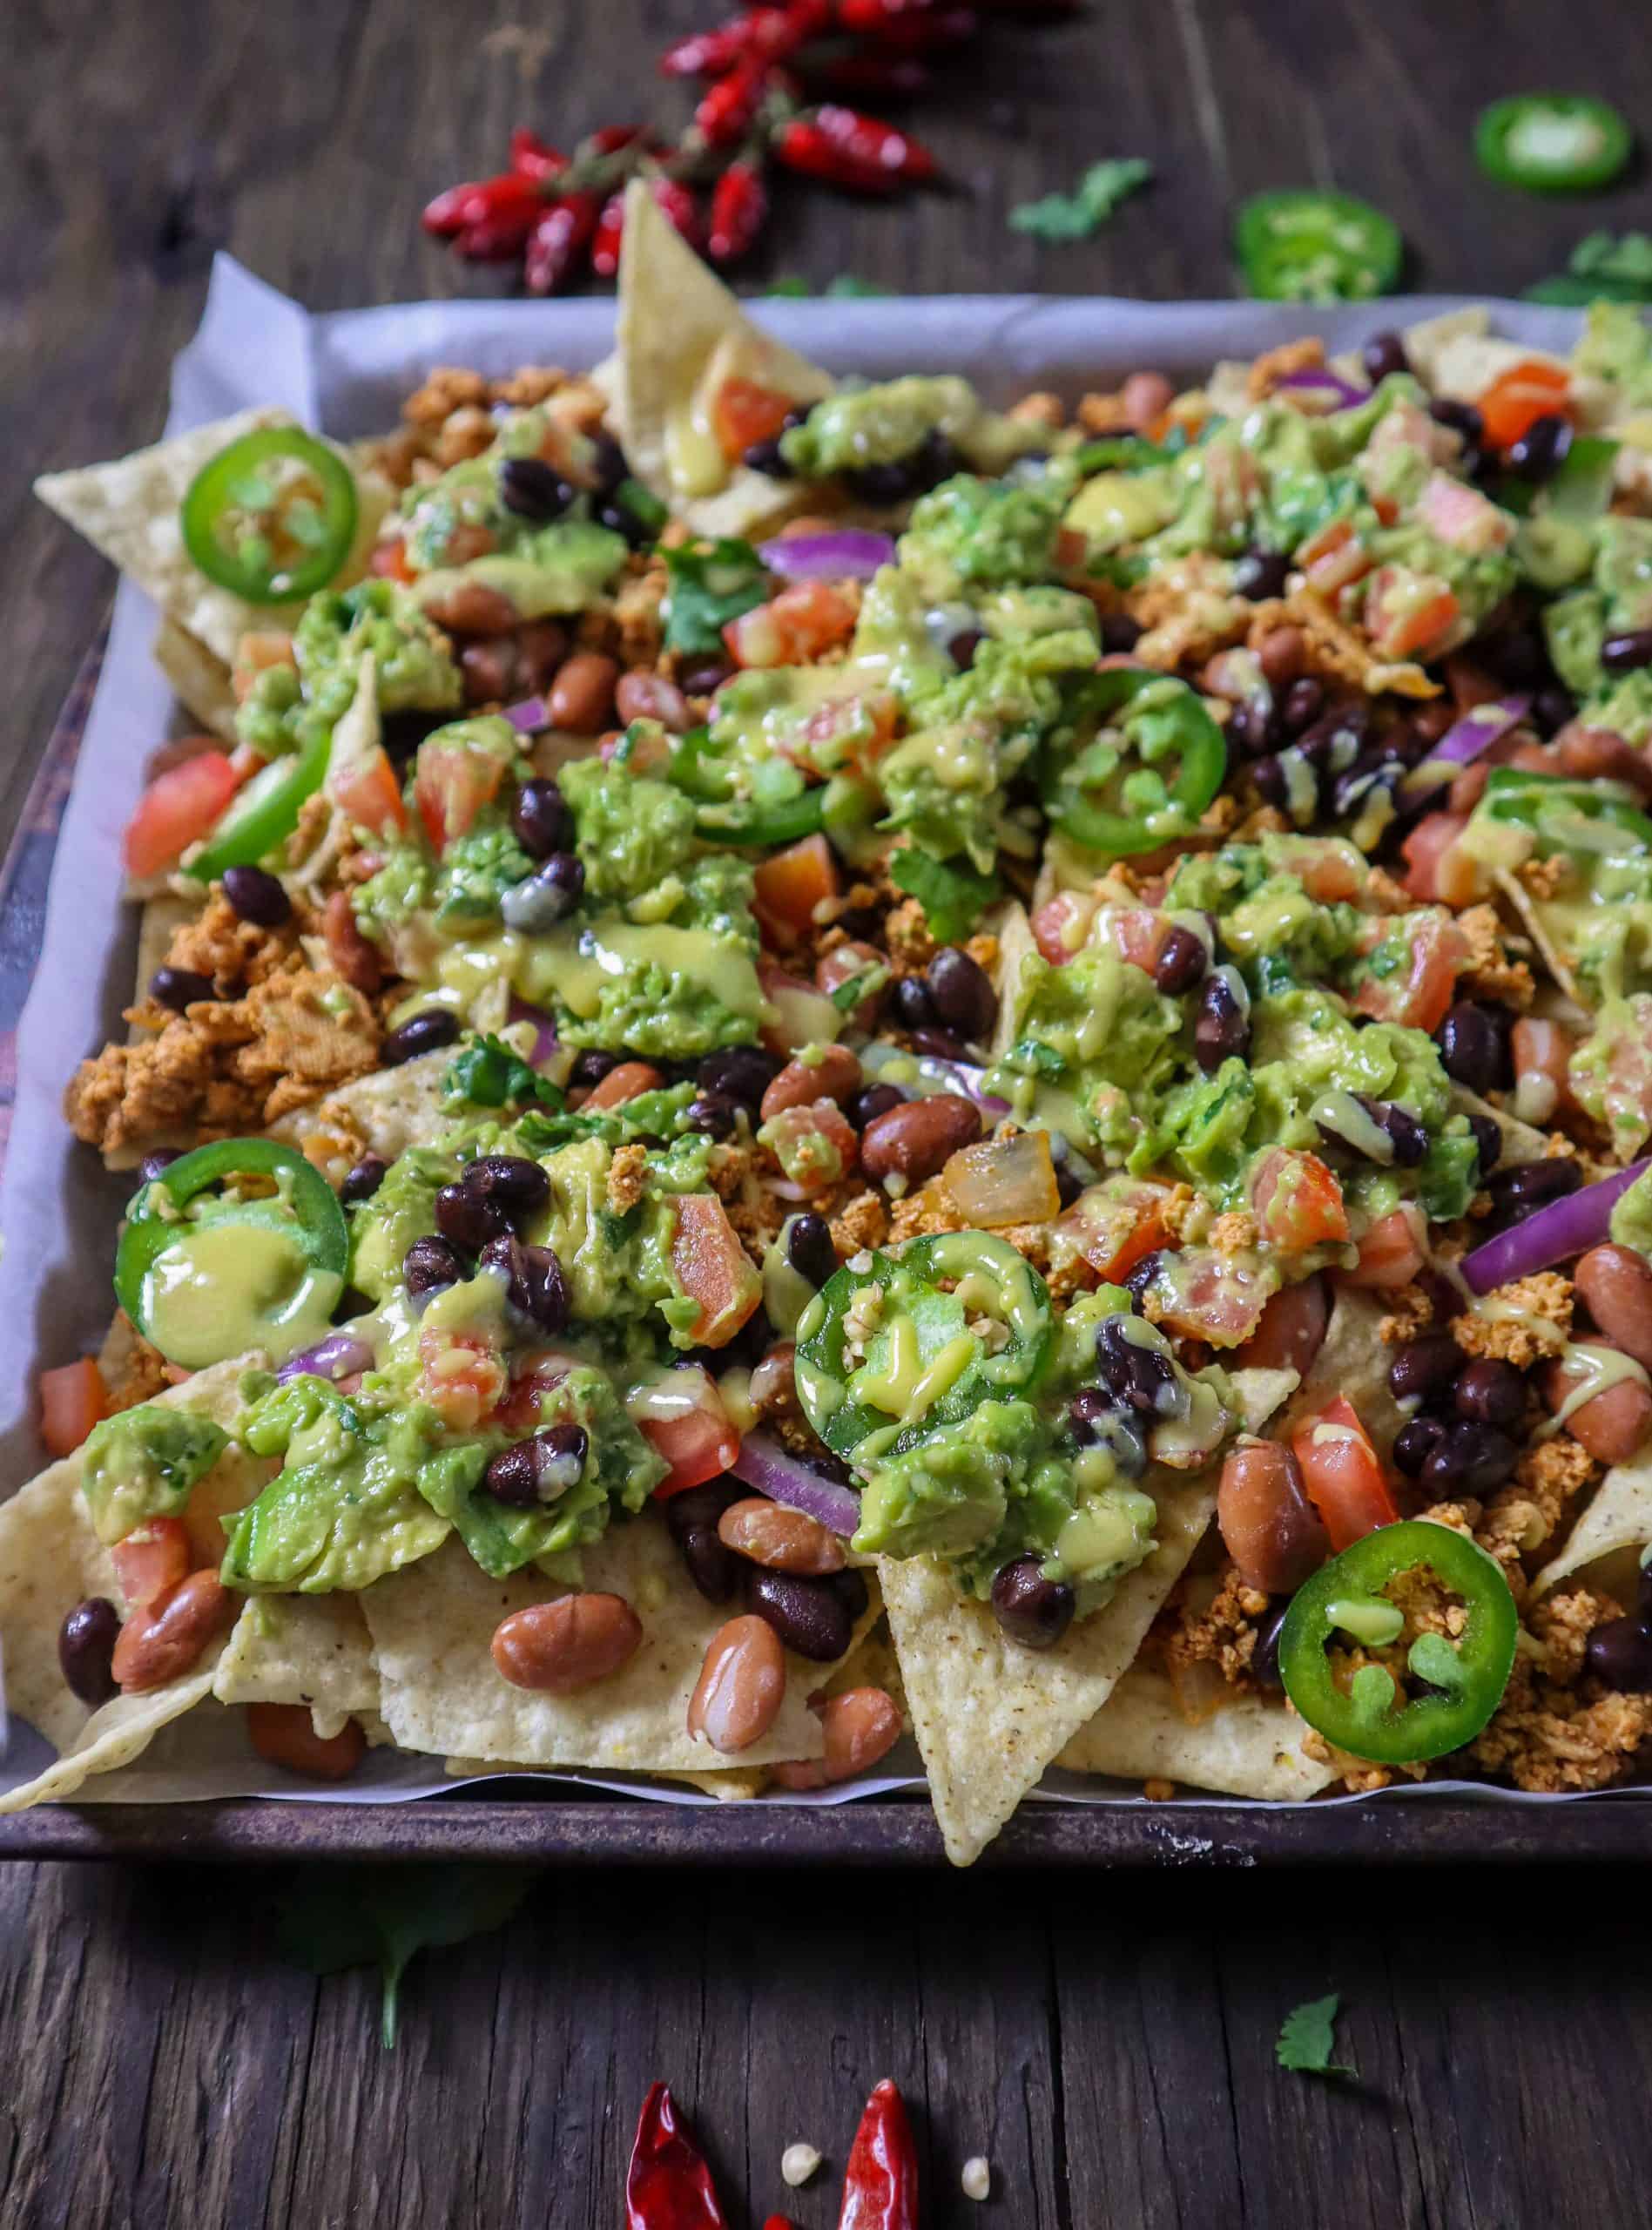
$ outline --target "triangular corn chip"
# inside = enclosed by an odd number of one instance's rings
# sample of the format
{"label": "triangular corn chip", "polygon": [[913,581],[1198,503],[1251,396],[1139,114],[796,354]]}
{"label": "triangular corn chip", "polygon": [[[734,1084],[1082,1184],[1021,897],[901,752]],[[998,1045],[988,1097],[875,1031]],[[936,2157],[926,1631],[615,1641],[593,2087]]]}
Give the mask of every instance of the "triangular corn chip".
{"label": "triangular corn chip", "polygon": [[1306,1799],[1337,1778],[1337,1767],[1306,1755],[1302,1747],[1309,1730],[1280,1698],[1239,1694],[1192,1725],[1178,1709],[1173,1683],[1159,1672],[1136,1665],[1123,1676],[1105,1706],[1069,1744],[1055,1761],[1062,1768],[1140,1781],[1157,1776],[1199,1788],[1271,1801]]}

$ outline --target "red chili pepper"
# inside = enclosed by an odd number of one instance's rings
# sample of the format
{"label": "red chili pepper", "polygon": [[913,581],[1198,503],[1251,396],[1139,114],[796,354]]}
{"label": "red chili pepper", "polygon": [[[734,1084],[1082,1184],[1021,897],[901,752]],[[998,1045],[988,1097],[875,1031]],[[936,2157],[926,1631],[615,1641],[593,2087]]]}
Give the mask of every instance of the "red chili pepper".
{"label": "red chili pepper", "polygon": [[565,195],[545,207],[533,226],[527,240],[524,280],[529,294],[548,294],[559,289],[573,274],[596,229],[603,198],[594,192],[583,191]]}
{"label": "red chili pepper", "polygon": [[673,44],[662,57],[659,65],[660,73],[668,77],[721,76],[737,64],[747,51],[751,37],[750,17],[744,17],[711,30],[689,35]]}
{"label": "red chili pepper", "polygon": [[438,237],[453,238],[468,229],[516,215],[522,219],[523,234],[544,204],[533,182],[511,172],[482,180],[462,182],[428,202],[421,218],[424,230]]}
{"label": "red chili pepper", "polygon": [[714,148],[733,144],[745,136],[764,97],[769,72],[764,61],[750,57],[711,85],[696,108],[693,126],[706,146]]}
{"label": "red chili pepper", "polygon": [[790,2219],[779,2214],[772,2214],[764,2220],[763,2230],[797,2230],[797,2227]]}
{"label": "red chili pepper", "polygon": [[733,262],[748,251],[760,233],[768,215],[768,199],[760,167],[756,162],[743,158],[732,162],[717,183],[711,198],[708,250],[711,260],[718,263]]}
{"label": "red chili pepper", "polygon": [[645,135],[648,127],[642,125],[616,125],[599,129],[581,144],[581,152],[605,156],[621,152]]}
{"label": "red chili pepper", "polygon": [[773,154],[786,167],[826,182],[867,192],[894,194],[908,183],[934,175],[935,161],[926,147],[896,128],[830,103],[784,125],[773,142]]}
{"label": "red chili pepper", "polygon": [[600,277],[611,278],[617,271],[622,247],[624,215],[624,193],[622,189],[610,196],[603,203],[592,240],[590,260],[593,272]]}
{"label": "red chili pepper", "polygon": [[818,65],[808,64],[810,77],[837,91],[864,98],[912,99],[924,92],[932,82],[931,74],[922,62],[897,54],[865,53],[842,56]]}
{"label": "red chili pepper", "polygon": [[567,158],[528,127],[518,125],[511,132],[509,143],[510,170],[519,176],[540,182],[555,176],[567,167]]}
{"label": "red chili pepper", "polygon": [[868,2099],[848,2158],[839,2230],[918,2230],[918,2173],[916,2152],[904,2102],[895,2085],[887,2078],[876,2085]]}
{"label": "red chili pepper", "polygon": [[626,2230],[728,2230],[708,2166],[678,2112],[668,2085],[656,2082],[648,2091],[639,2118],[626,2181]]}
{"label": "red chili pepper", "polygon": [[845,28],[852,28],[874,41],[880,50],[913,55],[934,52],[964,43],[979,30],[979,19],[970,9],[958,8],[876,17],[868,14],[866,20],[850,23],[850,11],[854,9],[875,10],[880,0],[843,0]]}
{"label": "red chili pepper", "polygon": [[675,230],[698,251],[704,237],[699,206],[693,192],[680,180],[661,172],[648,179],[652,196]]}

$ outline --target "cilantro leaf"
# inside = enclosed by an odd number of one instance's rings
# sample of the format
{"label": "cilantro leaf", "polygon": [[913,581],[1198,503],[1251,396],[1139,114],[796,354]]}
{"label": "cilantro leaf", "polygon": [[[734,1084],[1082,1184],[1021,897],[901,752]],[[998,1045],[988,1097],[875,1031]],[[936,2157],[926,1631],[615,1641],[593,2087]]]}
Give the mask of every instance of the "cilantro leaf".
{"label": "cilantro leaf", "polygon": [[501,1108],[509,1105],[537,1102],[556,1108],[563,1105],[563,1094],[557,1087],[538,1074],[497,1036],[484,1034],[471,1040],[457,1053],[442,1077],[442,1098],[447,1103],[462,1102],[478,1106]]}
{"label": "cilantro leaf", "polygon": [[429,1864],[317,1869],[300,1875],[277,1905],[277,1936],[283,1955],[310,1973],[324,1975],[361,1964],[378,1963],[383,1981],[381,2042],[388,2051],[396,2043],[399,1987],[407,1966],[421,1949],[453,1944],[496,1928],[511,1917],[542,1873],[535,1868],[467,1864]]}
{"label": "cilantro leaf", "polygon": [[1072,195],[1054,193],[1012,209],[1008,220],[1012,228],[1051,243],[1087,238],[1100,227],[1128,197],[1147,184],[1153,175],[1151,166],[1141,159],[1118,159],[1101,161],[1087,169]]}
{"label": "cilantro leaf", "polygon": [[691,657],[710,656],[723,651],[721,628],[765,600],[769,591],[769,574],[756,550],[745,540],[725,538],[664,551],[670,583],[664,610],[664,642],[666,648]]}
{"label": "cilantro leaf", "polygon": [[895,852],[890,868],[891,878],[899,888],[919,899],[932,936],[941,944],[955,943],[973,931],[983,909],[999,895],[997,876],[980,873],[961,855],[944,862],[910,843]]}
{"label": "cilantro leaf", "polygon": [[1286,2016],[1276,2043],[1276,2057],[1280,2066],[1288,2070],[1355,2078],[1358,2071],[1351,2066],[1332,2063],[1333,2031],[1340,2001],[1338,1992],[1296,2007]]}

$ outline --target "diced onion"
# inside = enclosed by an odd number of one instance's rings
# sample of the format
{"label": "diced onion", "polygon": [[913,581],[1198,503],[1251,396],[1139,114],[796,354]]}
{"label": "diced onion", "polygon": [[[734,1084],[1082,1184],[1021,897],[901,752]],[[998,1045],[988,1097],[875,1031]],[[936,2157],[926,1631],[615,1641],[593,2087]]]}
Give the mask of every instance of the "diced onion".
{"label": "diced onion", "polygon": [[521,733],[530,733],[549,727],[551,724],[550,710],[543,696],[536,696],[502,709],[502,716]]}
{"label": "diced onion", "polygon": [[558,1048],[559,1042],[553,1018],[545,1010],[512,996],[509,1003],[507,1019],[509,1024],[528,1023],[535,1029],[535,1038],[532,1050],[529,1057],[529,1065],[538,1069]]}
{"label": "diced onion", "polygon": [[1471,708],[1456,721],[1429,755],[1430,761],[1444,761],[1460,766],[1472,763],[1526,718],[1532,702],[1528,695],[1514,695],[1488,701]]}
{"label": "diced onion", "polygon": [[1465,1281],[1476,1294],[1482,1295],[1502,1285],[1534,1274],[1582,1254],[1608,1238],[1611,1215],[1617,1200],[1652,1165],[1649,1157],[1617,1173],[1554,1201],[1463,1257],[1460,1267]]}
{"label": "diced onion", "polygon": [[1359,406],[1369,399],[1369,390],[1357,386],[1325,367],[1320,365],[1286,374],[1274,382],[1275,391],[1287,391],[1305,396],[1315,395],[1324,396],[1333,411]]}
{"label": "diced onion", "polygon": [[851,1490],[813,1470],[763,1435],[752,1432],[743,1441],[738,1456],[731,1467],[732,1474],[781,1504],[799,1510],[845,1538],[854,1532],[860,1522],[860,1499]]}
{"label": "diced onion", "polygon": [[890,537],[867,530],[846,529],[818,533],[777,537],[759,546],[759,554],[769,569],[788,579],[869,579],[881,566],[893,562],[895,544]]}
{"label": "diced onion", "polygon": [[300,1375],[314,1375],[334,1382],[374,1366],[374,1355],[367,1343],[352,1333],[341,1329],[327,1335],[314,1346],[294,1355],[280,1365],[275,1374],[278,1382],[285,1382]]}

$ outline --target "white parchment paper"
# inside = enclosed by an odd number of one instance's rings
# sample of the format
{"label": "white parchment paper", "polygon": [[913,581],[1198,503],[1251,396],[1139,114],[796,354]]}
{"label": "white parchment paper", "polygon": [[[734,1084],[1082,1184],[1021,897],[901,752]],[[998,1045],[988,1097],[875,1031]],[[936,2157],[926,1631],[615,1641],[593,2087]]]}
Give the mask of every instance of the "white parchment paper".
{"label": "white parchment paper", "polygon": [[[169,689],[150,655],[156,615],[145,598],[123,583],[58,846],[37,976],[18,1030],[17,1098],[0,1193],[7,1305],[0,1313],[0,1499],[43,1466],[32,1389],[34,1371],[96,1348],[109,1322],[115,1226],[131,1180],[105,1175],[96,1153],[75,1142],[61,1114],[62,1091],[78,1061],[115,1033],[132,987],[136,920],[121,901],[120,836],[173,712]],[[1313,328],[1339,350],[1380,331],[1461,307],[1468,298],[1414,297],[1325,311],[1264,304],[981,295],[880,300],[778,301],[752,306],[781,338],[836,373],[879,378],[915,369],[963,372],[995,402],[1038,387],[1074,396],[1150,366],[1187,382],[1220,357],[1248,357]],[[532,362],[588,369],[611,347],[610,303],[454,301],[314,315],[219,254],[199,330],[174,363],[167,431],[173,434],[256,403],[281,405],[308,425],[345,438],[392,428],[401,400],[438,363],[463,365],[496,376]],[[301,1790],[249,1753],[239,1713],[208,1704],[172,1726],[135,1765],[89,1784],[79,1801],[172,1801],[256,1794],[316,1803],[401,1801],[461,1787],[424,1759],[375,1751],[347,1790]],[[1577,330],[1574,313],[1494,302],[1496,328],[1534,347],[1565,350]],[[15,1721],[0,1730],[0,1790],[31,1777],[51,1754],[32,1730]],[[918,1782],[916,1752],[904,1744],[886,1774],[834,1791],[761,1800],[826,1805]],[[1143,1802],[1139,1791],[1053,1772],[1040,1795],[1075,1802]],[[1495,1803],[1574,1801],[1440,1781],[1383,1791],[1385,1801],[1464,1792]],[[680,1804],[715,1801],[672,1784],[550,1774]],[[1187,1806],[1243,1800],[1183,1799]]]}

